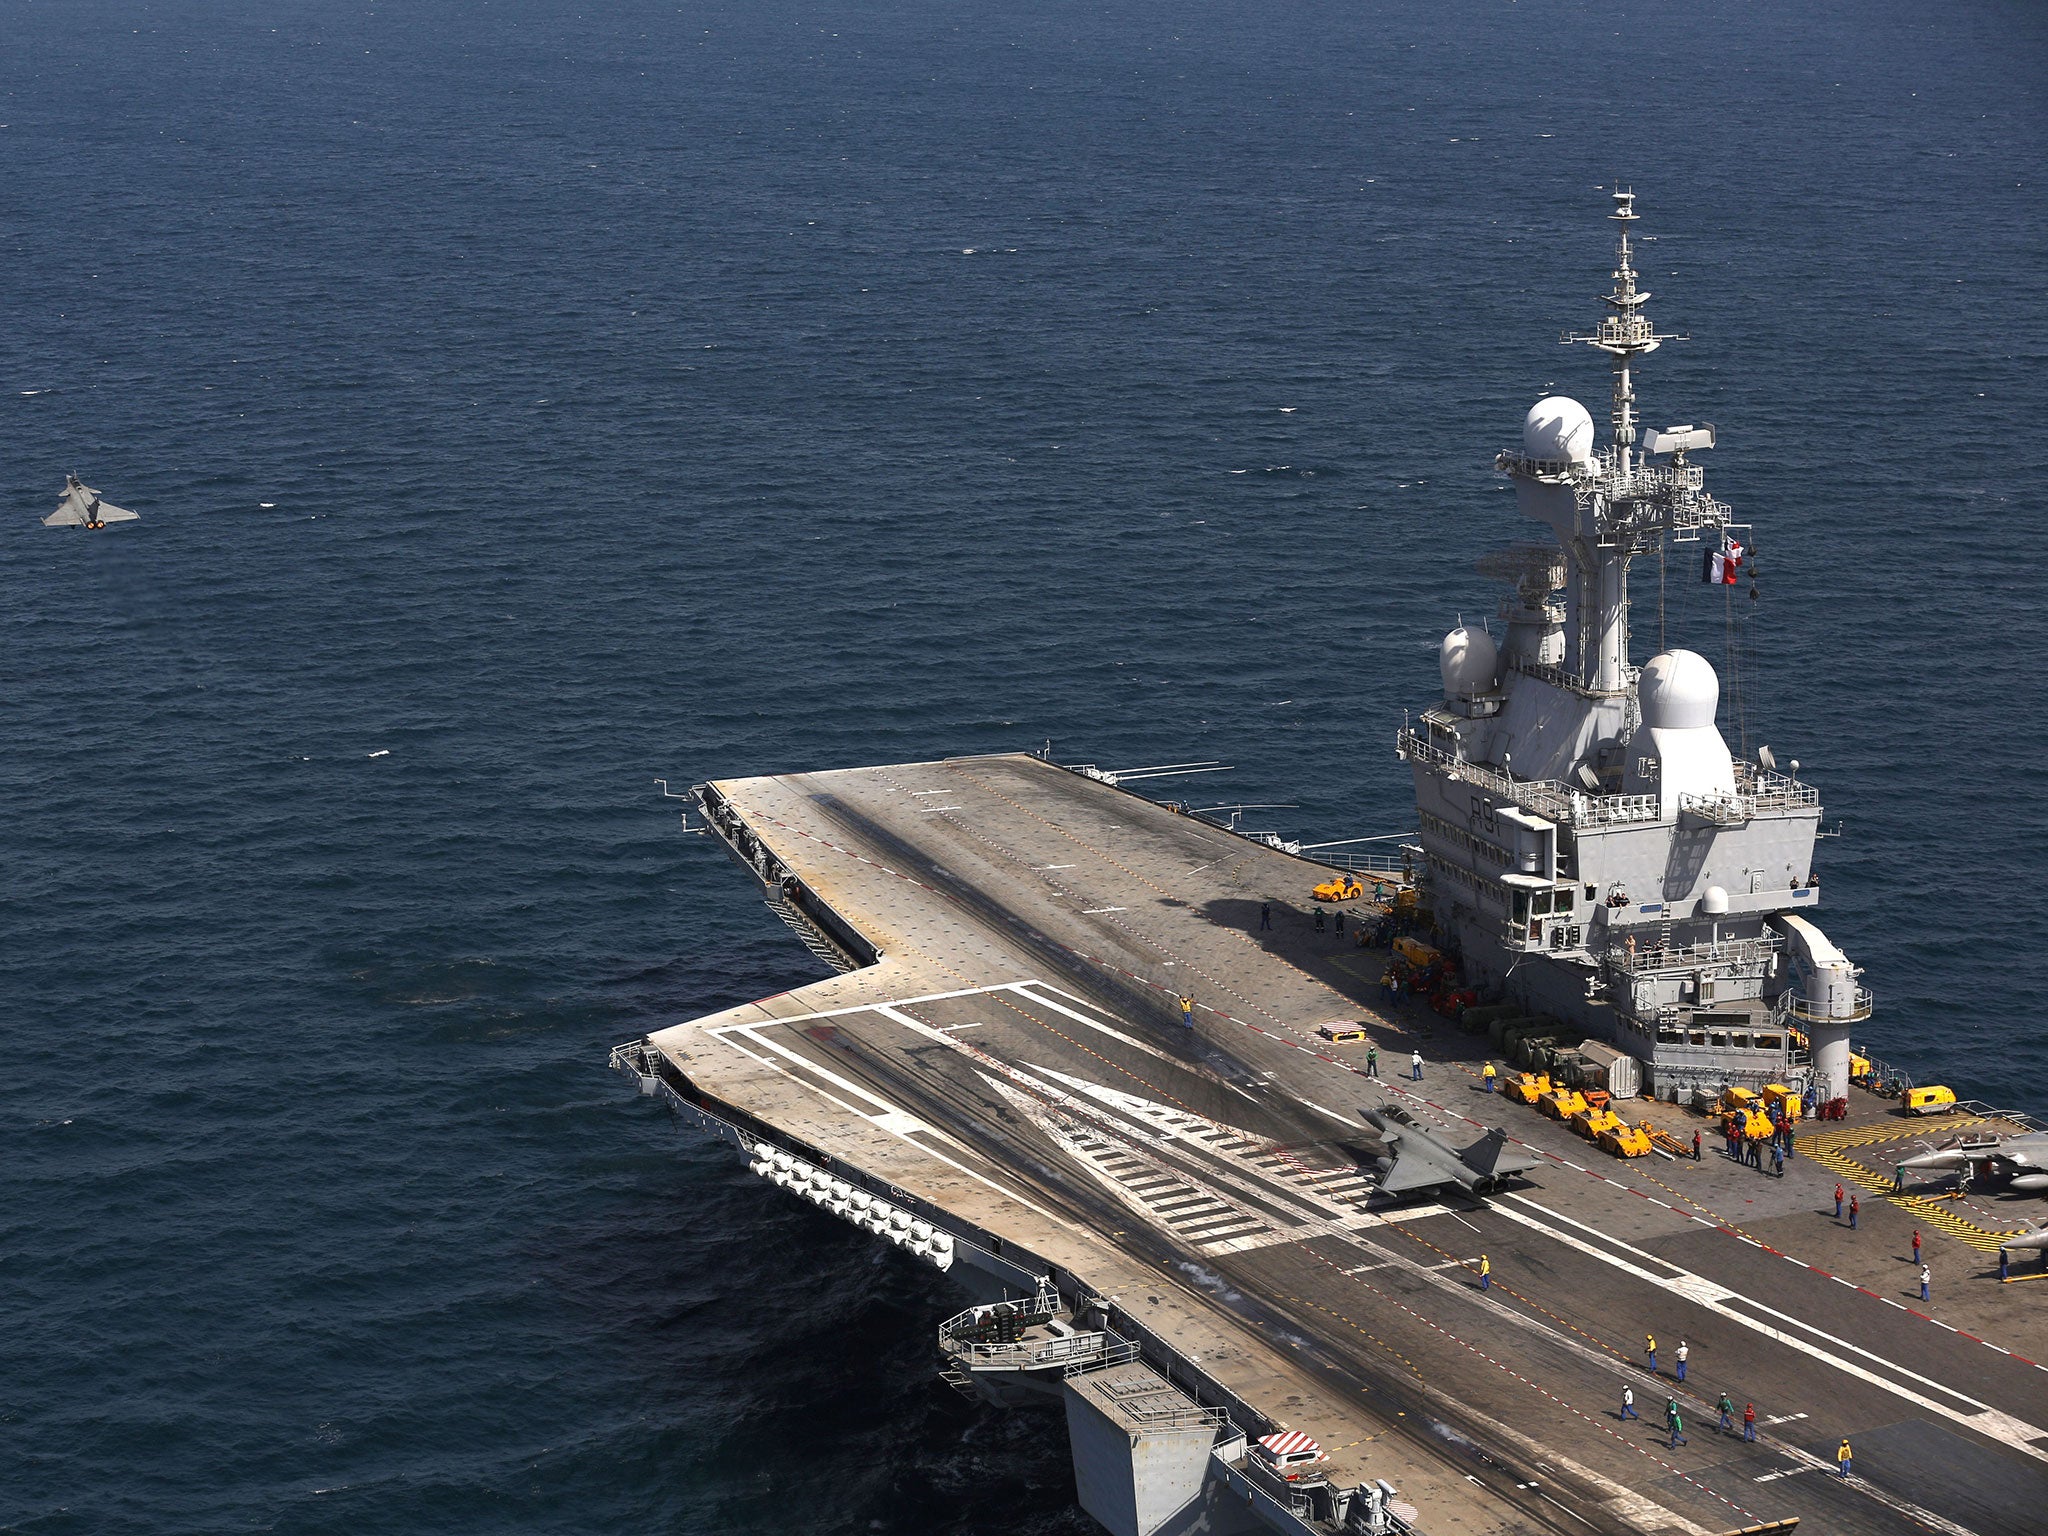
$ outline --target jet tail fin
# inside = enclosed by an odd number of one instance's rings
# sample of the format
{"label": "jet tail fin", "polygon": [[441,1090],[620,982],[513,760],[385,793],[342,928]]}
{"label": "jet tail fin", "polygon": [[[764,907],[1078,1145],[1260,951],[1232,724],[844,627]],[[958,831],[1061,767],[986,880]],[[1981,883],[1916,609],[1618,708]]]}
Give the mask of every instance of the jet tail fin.
{"label": "jet tail fin", "polygon": [[1459,1155],[1466,1167],[1483,1179],[1494,1179],[1525,1171],[1536,1166],[1536,1159],[1506,1152],[1507,1136],[1504,1129],[1496,1127],[1487,1131],[1481,1138],[1463,1150]]}

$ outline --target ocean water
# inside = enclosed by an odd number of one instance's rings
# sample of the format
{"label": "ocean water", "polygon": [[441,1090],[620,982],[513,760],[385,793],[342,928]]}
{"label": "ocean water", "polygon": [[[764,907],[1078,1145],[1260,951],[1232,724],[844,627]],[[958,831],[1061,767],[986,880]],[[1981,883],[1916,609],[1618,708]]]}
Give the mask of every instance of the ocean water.
{"label": "ocean water", "polygon": [[[1058,1418],[970,1408],[931,1375],[945,1285],[759,1185],[604,1072],[612,1042],[810,979],[816,966],[653,783],[1053,745],[1063,761],[1224,760],[1204,801],[1290,802],[1269,824],[1316,839],[1411,826],[1394,727],[1433,695],[1435,638],[1496,601],[1473,558],[1526,533],[1489,466],[1538,392],[1569,389],[1602,413],[1605,371],[1554,338],[1593,319],[1611,265],[1605,184],[1639,191],[1653,316],[1687,335],[1642,370],[1647,417],[1718,424],[1712,484],[1755,524],[1762,572],[1740,725],[1819,782],[1842,838],[1822,845],[1826,920],[1881,1001],[1866,1044],[1961,1090],[2048,1112],[2040,638],[2048,397],[2048,16],[2026,3],[1350,4],[415,4],[0,0],[7,283],[0,290],[0,1007],[8,1040],[1,1195],[0,1530],[27,1532],[1080,1532]],[[1725,662],[1725,603],[1673,565],[1662,631]],[[94,536],[37,527],[70,469],[145,521]],[[1637,657],[1656,643],[1657,581],[1637,580]]]}

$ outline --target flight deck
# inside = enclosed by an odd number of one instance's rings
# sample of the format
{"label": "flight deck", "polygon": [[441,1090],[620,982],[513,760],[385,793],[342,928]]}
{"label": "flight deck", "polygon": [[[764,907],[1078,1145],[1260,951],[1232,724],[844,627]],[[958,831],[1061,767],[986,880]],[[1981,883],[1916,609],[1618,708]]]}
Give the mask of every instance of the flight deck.
{"label": "flight deck", "polygon": [[[615,1053],[652,1093],[735,1144],[756,1171],[948,1270],[977,1303],[942,1340],[949,1378],[992,1393],[1051,1392],[1066,1399],[1082,1501],[1111,1530],[1238,1529],[1718,1533],[1749,1528],[2032,1536],[2048,1508],[2048,1290],[1998,1282],[1998,1237],[2023,1228],[2037,1201],[1891,1195],[1884,1147],[1917,1131],[1859,1092],[1848,1120],[1811,1127],[1779,1179],[1722,1156],[1716,1126],[1671,1104],[1640,1105],[1685,1146],[1702,1130],[1703,1157],[1618,1159],[1483,1086],[1486,1044],[1420,1005],[1375,1002],[1386,955],[1356,942],[1371,900],[1350,903],[1348,932],[1315,922],[1308,890],[1328,869],[1034,757],[1015,755],[723,781],[699,789],[706,822],[837,976],[654,1034]],[[1360,1112],[1391,1104],[1452,1146],[1499,1125],[1537,1167],[1478,1198],[1454,1187],[1398,1200],[1377,1193],[1385,1146]],[[1132,1446],[1194,1445],[1188,1477],[1130,1450],[1130,1471],[1104,1473],[1121,1435]],[[1319,1025],[1362,1026],[1378,1059],[1369,1077],[1365,1042],[1332,1043]],[[1909,1243],[1917,1227],[1934,1280],[1923,1304]],[[1833,1214],[1838,1180],[1861,1202],[1856,1229]],[[1671,1445],[1666,1400],[1676,1400],[1686,1443]],[[1315,1457],[1291,1466],[1282,1453],[1306,1439]],[[1853,1444],[1853,1476],[1837,1475],[1842,1439]],[[1725,1392],[1737,1426],[1717,1428]]]}

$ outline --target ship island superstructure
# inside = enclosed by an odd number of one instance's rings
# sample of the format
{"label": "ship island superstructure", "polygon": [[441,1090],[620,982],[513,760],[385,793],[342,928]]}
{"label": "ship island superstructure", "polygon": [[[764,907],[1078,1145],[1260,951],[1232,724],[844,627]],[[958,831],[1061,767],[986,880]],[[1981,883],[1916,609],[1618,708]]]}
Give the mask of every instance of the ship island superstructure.
{"label": "ship island superstructure", "polygon": [[[2001,1245],[2034,1256],[2041,1126],[1979,1104],[1958,1105],[1941,1149],[1849,1080],[1849,1029],[1870,1010],[1856,970],[1814,923],[1817,791],[1718,727],[1715,668],[1682,648],[1630,664],[1630,562],[1684,545],[1725,585],[1749,533],[1703,485],[1709,426],[1639,432],[1634,366],[1659,345],[1633,265],[1627,193],[1608,315],[1583,338],[1614,365],[1610,439],[1598,447],[1589,412],[1561,396],[1541,400],[1499,468],[1553,541],[1489,556],[1484,568],[1512,584],[1503,639],[1461,624],[1442,644],[1443,699],[1397,738],[1415,779],[1420,838],[1357,879],[1276,835],[1243,833],[1126,788],[1149,773],[1058,766],[1046,751],[713,780],[692,789],[698,831],[735,859],[832,976],[620,1044],[611,1062],[793,1205],[790,1223],[840,1221],[948,1279],[965,1305],[938,1327],[939,1375],[980,1401],[1054,1406],[1064,1415],[1079,1505],[1115,1536],[1724,1536],[2038,1535],[2048,1483],[2048,1330]],[[1474,997],[1602,1039],[1611,1061],[1639,1063],[1658,1099],[1635,1101],[1628,1071],[1605,1079],[1633,1134],[1596,1145],[1590,1106],[1528,1072],[1512,1104],[1496,1082]],[[1843,1111],[1837,1119],[1774,1128],[1771,1170],[1672,1095],[1756,1084]],[[1463,970],[1442,1011],[1400,993],[1392,953],[1439,953]],[[817,1529],[835,1512],[779,1509],[763,1521]]]}
{"label": "ship island superstructure", "polygon": [[1717,723],[1720,685],[1714,666],[1694,650],[1664,649],[1637,668],[1630,657],[1630,567],[1670,545],[1700,557],[1680,564],[1733,586],[1753,538],[1706,486],[1698,455],[1715,444],[1711,425],[1640,431],[1635,382],[1637,363],[1673,337],[1656,331],[1633,262],[1634,193],[1614,193],[1619,239],[1606,312],[1592,331],[1564,338],[1607,354],[1613,368],[1609,437],[1599,445],[1590,412],[1570,397],[1548,396],[1529,409],[1520,446],[1497,456],[1524,516],[1548,528],[1555,543],[1518,546],[1482,560],[1482,570],[1515,582],[1501,612],[1505,639],[1461,623],[1441,643],[1442,700],[1400,733],[1397,747],[1413,768],[1427,904],[1457,946],[1467,977],[1640,1057],[1657,1092],[1793,1081],[1821,1102],[1846,1096],[1850,1080],[1849,1029],[1872,1011],[1860,974],[1810,916],[1821,902],[1813,855],[1822,815],[1817,789],[1778,769],[1767,745],[1738,760]]}

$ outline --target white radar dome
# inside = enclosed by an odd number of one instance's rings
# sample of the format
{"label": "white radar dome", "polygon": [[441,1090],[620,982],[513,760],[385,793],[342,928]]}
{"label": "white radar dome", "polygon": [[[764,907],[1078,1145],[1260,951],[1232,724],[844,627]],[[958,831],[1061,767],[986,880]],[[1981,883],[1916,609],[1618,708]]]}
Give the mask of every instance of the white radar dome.
{"label": "white radar dome", "polygon": [[1645,664],[1640,675],[1639,696],[1643,724],[1653,730],[1694,729],[1713,726],[1718,703],[1718,678],[1713,666],[1697,653],[1681,649],[1655,655]]}
{"label": "white radar dome", "polygon": [[1590,459],[1593,451],[1594,429],[1592,418],[1584,406],[1569,397],[1551,396],[1538,401],[1528,412],[1523,431],[1524,453],[1532,459],[1582,463]]}
{"label": "white radar dome", "polygon": [[1493,690],[1499,668],[1497,647],[1487,632],[1461,625],[1446,634],[1440,648],[1440,671],[1446,697],[1471,698]]}

